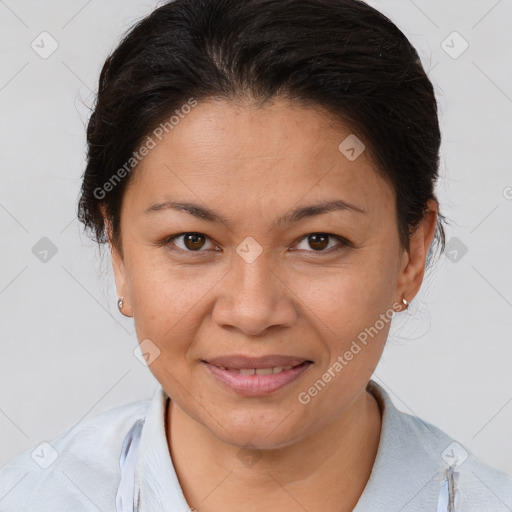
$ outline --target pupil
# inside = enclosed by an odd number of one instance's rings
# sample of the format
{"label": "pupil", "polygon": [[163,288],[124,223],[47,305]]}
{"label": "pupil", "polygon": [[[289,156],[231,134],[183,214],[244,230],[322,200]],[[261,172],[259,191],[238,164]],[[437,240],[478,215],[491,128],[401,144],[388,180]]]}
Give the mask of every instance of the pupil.
{"label": "pupil", "polygon": [[[310,235],[309,239],[310,245],[313,249],[324,249],[328,244],[328,236],[321,234],[313,234],[315,235]],[[315,244],[317,244],[316,248]]]}
{"label": "pupil", "polygon": [[203,238],[202,235],[194,234],[187,234],[185,238],[185,245],[190,249],[199,249],[203,246],[204,242],[204,240],[199,240]]}

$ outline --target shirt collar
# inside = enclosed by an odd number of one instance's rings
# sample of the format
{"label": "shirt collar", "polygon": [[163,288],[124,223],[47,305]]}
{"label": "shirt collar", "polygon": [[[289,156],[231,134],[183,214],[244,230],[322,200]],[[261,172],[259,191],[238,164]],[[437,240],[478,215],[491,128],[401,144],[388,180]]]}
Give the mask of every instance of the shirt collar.
{"label": "shirt collar", "polygon": [[396,408],[387,392],[376,381],[370,380],[366,388],[376,399],[379,405],[382,419],[380,439],[376,457],[369,480],[353,512],[379,512],[383,510],[409,511],[426,510],[435,510],[438,502],[440,486],[445,476],[446,465],[441,456],[447,438],[435,427],[418,418],[402,412]]}
{"label": "shirt collar", "polygon": [[171,510],[178,512],[189,512],[190,508],[185,500],[169,451],[166,435],[165,420],[167,404],[169,398],[160,385],[150,403],[140,441],[136,473],[136,486],[140,491],[141,510],[148,512],[162,512]]}
{"label": "shirt collar", "polygon": [[[381,412],[382,422],[378,450],[369,480],[353,512],[378,512],[391,509],[403,511],[425,509],[435,510],[441,483],[444,477],[443,471],[446,467],[441,457],[444,438],[440,437],[437,429],[419,419],[401,412],[395,407],[387,392],[374,381],[370,380],[366,388],[376,398]],[[136,486],[140,491],[140,501],[142,509],[147,512],[162,512],[170,510],[178,512],[189,512],[190,508],[183,494],[169,451],[166,435],[165,415],[169,398],[160,385],[150,403],[140,441],[136,475]],[[432,450],[432,446],[436,446],[440,449]]]}

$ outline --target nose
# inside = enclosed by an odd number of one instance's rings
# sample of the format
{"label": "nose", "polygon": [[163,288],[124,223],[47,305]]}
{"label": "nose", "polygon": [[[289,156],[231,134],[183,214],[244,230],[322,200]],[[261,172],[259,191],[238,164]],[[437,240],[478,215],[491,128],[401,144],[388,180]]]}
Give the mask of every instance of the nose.
{"label": "nose", "polygon": [[282,272],[270,265],[264,253],[253,261],[249,262],[236,255],[226,279],[222,279],[222,286],[214,306],[212,314],[213,321],[219,326],[225,328],[237,329],[247,335],[258,336],[265,334],[270,330],[292,326],[297,317],[296,297]]}

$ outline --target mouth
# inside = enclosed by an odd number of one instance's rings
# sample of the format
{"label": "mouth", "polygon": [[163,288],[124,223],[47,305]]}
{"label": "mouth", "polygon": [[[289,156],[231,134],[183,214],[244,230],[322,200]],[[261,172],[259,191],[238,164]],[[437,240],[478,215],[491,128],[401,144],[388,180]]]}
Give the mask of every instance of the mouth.
{"label": "mouth", "polygon": [[236,355],[234,356],[226,356],[202,361],[211,375],[224,386],[243,396],[262,396],[274,393],[297,379],[313,362],[302,358],[274,355],[257,358],[251,358],[244,356]]}

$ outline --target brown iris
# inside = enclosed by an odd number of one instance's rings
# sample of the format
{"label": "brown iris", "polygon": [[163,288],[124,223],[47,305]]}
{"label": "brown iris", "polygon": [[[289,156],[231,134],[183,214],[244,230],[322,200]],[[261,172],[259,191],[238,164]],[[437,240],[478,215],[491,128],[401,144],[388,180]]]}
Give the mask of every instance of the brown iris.
{"label": "brown iris", "polygon": [[187,248],[191,250],[195,250],[199,249],[203,247],[205,241],[205,237],[203,235],[195,233],[184,234],[184,243]]}
{"label": "brown iris", "polygon": [[327,247],[329,239],[329,235],[319,233],[317,234],[308,235],[308,241],[310,245],[313,249],[323,250],[326,246]]}

